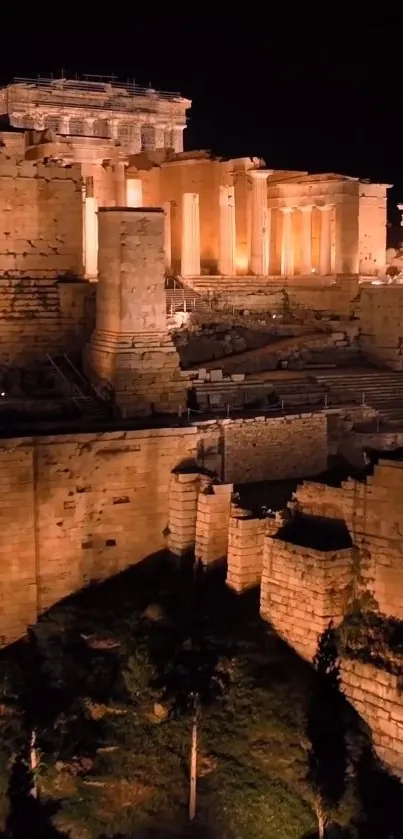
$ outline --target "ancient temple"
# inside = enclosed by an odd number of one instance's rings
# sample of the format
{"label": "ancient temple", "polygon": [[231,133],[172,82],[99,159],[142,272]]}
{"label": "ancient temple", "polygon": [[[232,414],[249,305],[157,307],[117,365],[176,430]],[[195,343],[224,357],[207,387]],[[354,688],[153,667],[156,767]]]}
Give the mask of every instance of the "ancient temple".
{"label": "ancient temple", "polygon": [[0,113],[7,117],[14,130],[21,129],[20,146],[26,161],[55,160],[65,165],[80,164],[83,178],[83,277],[96,281],[98,270],[98,207],[159,207],[164,209],[165,272],[186,279],[207,275],[229,277],[258,277],[297,281],[317,278],[330,282],[339,277],[380,277],[385,273],[387,185],[370,183],[351,176],[328,173],[313,175],[303,171],[281,171],[267,168],[265,162],[257,158],[219,159],[204,151],[183,152],[183,137],[190,101],[177,94],[87,77],[84,81],[60,79],[18,80],[0,91]]}

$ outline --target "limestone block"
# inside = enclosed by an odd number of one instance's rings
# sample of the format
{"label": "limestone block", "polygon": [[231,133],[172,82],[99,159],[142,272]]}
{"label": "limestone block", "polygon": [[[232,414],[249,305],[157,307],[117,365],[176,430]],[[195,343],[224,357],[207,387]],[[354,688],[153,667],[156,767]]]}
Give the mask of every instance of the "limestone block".
{"label": "limestone block", "polygon": [[228,530],[230,511],[232,486],[225,488],[219,485],[211,485],[200,492],[198,499],[197,511],[195,557],[205,565],[216,562],[225,558],[227,554],[228,540]]}
{"label": "limestone block", "polygon": [[196,472],[174,472],[171,477],[169,504],[169,525],[168,548],[174,555],[181,556],[193,551],[195,544],[197,505],[200,483],[200,475]]}

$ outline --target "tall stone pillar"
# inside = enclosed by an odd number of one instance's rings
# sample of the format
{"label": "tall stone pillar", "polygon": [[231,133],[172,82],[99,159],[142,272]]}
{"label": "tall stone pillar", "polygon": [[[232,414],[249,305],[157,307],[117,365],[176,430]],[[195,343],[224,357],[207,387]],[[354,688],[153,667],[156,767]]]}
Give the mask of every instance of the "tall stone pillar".
{"label": "tall stone pillar", "polygon": [[293,243],[292,216],[294,208],[292,207],[282,207],[283,217],[282,250],[281,251],[281,272],[282,276],[291,276],[294,272],[294,262]]}
{"label": "tall stone pillar", "polygon": [[171,202],[167,202],[163,204],[164,216],[164,242],[165,264],[165,268],[168,273],[172,269],[172,243],[171,220]]}
{"label": "tall stone pillar", "polygon": [[115,191],[115,201],[116,207],[126,207],[126,186],[125,165],[125,161],[119,161],[113,164]]}
{"label": "tall stone pillar", "polygon": [[90,281],[96,281],[98,277],[98,228],[97,201],[94,195],[94,186],[92,177],[87,177],[86,181],[84,199],[84,277]]}
{"label": "tall stone pillar", "polygon": [[108,122],[109,135],[111,139],[116,139],[118,138],[119,126],[119,120],[117,119],[109,119]]}
{"label": "tall stone pillar", "polygon": [[60,116],[59,121],[59,123],[57,133],[61,134],[62,135],[68,135],[69,133],[69,126],[70,120],[68,116]]}
{"label": "tall stone pillar", "polygon": [[219,232],[219,273],[225,276],[234,276],[236,272],[235,262],[236,240],[235,211],[235,203],[234,186],[220,186],[219,197],[219,221],[220,225]]}
{"label": "tall stone pillar", "polygon": [[164,148],[165,142],[164,144],[165,136],[165,124],[161,125],[157,124],[155,128],[155,149]]}
{"label": "tall stone pillar", "polygon": [[301,274],[306,275],[311,274],[312,268],[312,206],[306,206],[299,208],[302,215],[302,230],[301,253]]}
{"label": "tall stone pillar", "polygon": [[270,217],[270,212],[267,205],[267,182],[268,172],[261,170],[252,170],[248,173],[251,179],[252,183],[251,218],[251,239],[250,262],[250,269],[253,274],[260,276],[267,276],[269,272]]}
{"label": "tall stone pillar", "polygon": [[86,373],[96,385],[108,387],[113,395],[116,406],[124,416],[137,416],[158,413],[176,412],[187,405],[187,389],[179,368],[179,358],[166,325],[165,267],[164,262],[164,213],[162,209],[118,208],[99,208],[99,277],[96,306],[96,327],[84,354],[84,362]]}
{"label": "tall stone pillar", "polygon": [[200,229],[199,206],[199,195],[196,193],[184,193],[182,196],[182,223],[181,252],[181,274],[183,277],[200,276]]}
{"label": "tall stone pillar", "polygon": [[95,119],[93,118],[85,118],[83,121],[84,125],[83,128],[84,128],[83,132],[85,136],[93,136],[94,130],[94,125]]}
{"label": "tall stone pillar", "polygon": [[173,148],[175,153],[179,153],[183,152],[183,133],[186,126],[185,125],[181,126],[175,126],[172,131],[172,140]]}
{"label": "tall stone pillar", "polygon": [[320,227],[320,274],[325,276],[331,274],[331,228],[332,206],[330,205],[319,206],[321,212]]}
{"label": "tall stone pillar", "polygon": [[141,152],[141,126],[138,124],[133,124],[131,128],[131,135],[128,147],[129,154],[137,154]]}
{"label": "tall stone pillar", "polygon": [[143,205],[142,180],[138,178],[126,178],[126,205],[133,208],[142,207]]}

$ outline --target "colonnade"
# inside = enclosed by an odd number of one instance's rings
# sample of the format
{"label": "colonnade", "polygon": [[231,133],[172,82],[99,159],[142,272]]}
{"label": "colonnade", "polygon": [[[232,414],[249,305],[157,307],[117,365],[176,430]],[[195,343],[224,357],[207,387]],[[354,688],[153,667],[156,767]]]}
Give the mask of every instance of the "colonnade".
{"label": "colonnade", "polygon": [[[217,228],[218,252],[218,275],[231,277],[239,273],[260,276],[308,276],[313,273],[325,276],[336,273],[335,248],[335,221],[334,204],[268,207],[267,190],[267,173],[263,170],[252,170],[249,174],[251,183],[250,200],[248,206],[248,264],[237,265],[236,197],[234,185],[219,186]],[[200,217],[200,195],[195,192],[182,193],[180,240],[181,253],[180,270],[182,277],[196,277],[201,275],[201,257],[202,251]],[[84,273],[87,280],[97,279],[97,205],[91,177],[87,182],[84,194]],[[117,161],[114,166],[115,205],[121,208],[127,207],[138,208],[143,206],[143,184],[140,178],[126,178],[125,161]],[[171,202],[166,202],[163,207],[165,215],[165,262],[167,270],[171,270],[172,262]],[[313,213],[316,209],[315,224],[313,226]],[[315,226],[315,247],[313,232]],[[276,227],[272,232],[273,221]]]}
{"label": "colonnade", "polygon": [[[335,272],[334,225],[334,204],[268,207],[267,182],[268,173],[263,170],[253,170],[248,173],[251,183],[249,214],[248,246],[249,252],[248,269],[243,272],[259,276],[267,276],[275,274],[271,253],[275,246],[272,242],[272,231],[273,211],[282,216],[280,224],[281,238],[280,272],[282,276],[307,275],[315,272],[325,276]],[[218,205],[219,220],[218,245],[218,273],[225,276],[234,276],[237,272],[236,245],[236,214],[235,191],[233,186],[220,186]],[[200,213],[199,194],[186,192],[182,197],[182,234],[181,273],[183,277],[200,275],[201,252],[200,247]],[[313,236],[312,213],[315,207],[321,215],[318,227],[319,247],[315,257],[315,268],[313,262]],[[301,215],[298,221],[299,239],[297,252],[295,227],[296,213]]]}
{"label": "colonnade", "polygon": [[49,129],[60,135],[93,137],[113,139],[117,140],[127,149],[128,153],[134,154],[144,151],[162,148],[172,148],[176,153],[183,152],[183,133],[186,126],[182,124],[178,125],[162,121],[142,120],[141,117],[135,120],[125,117],[118,118],[110,117],[105,113],[98,117],[86,116],[84,111],[83,115],[79,113],[73,116],[54,113],[28,114],[20,118],[21,125],[30,126],[35,130],[41,131]]}

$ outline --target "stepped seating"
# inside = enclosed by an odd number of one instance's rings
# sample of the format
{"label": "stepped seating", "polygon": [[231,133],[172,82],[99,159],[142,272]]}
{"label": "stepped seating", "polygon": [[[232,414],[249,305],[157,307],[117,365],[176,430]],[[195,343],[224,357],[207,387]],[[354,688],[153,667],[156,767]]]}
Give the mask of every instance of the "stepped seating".
{"label": "stepped seating", "polygon": [[361,402],[370,406],[379,412],[380,418],[390,425],[403,425],[403,374],[398,372],[375,370],[356,370],[352,371],[340,370],[330,371],[316,376],[317,380],[327,386],[330,394],[338,395],[342,394],[350,399],[354,398],[356,402]]}

